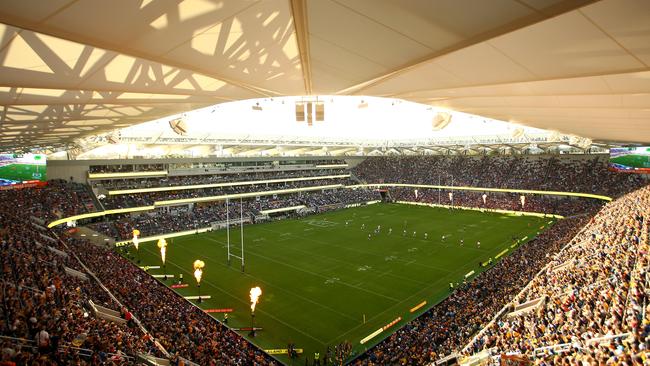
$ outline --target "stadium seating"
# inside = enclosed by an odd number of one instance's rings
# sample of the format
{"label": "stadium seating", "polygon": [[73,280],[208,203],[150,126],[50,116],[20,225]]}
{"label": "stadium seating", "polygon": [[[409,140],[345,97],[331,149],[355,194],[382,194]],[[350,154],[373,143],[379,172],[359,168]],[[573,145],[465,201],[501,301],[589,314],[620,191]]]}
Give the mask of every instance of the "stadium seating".
{"label": "stadium seating", "polygon": [[[220,222],[226,220],[226,211],[224,202],[202,205],[197,205],[191,208],[185,206],[168,211],[163,209],[135,216],[120,217],[111,221],[92,224],[92,228],[108,236],[123,240],[130,239],[134,228],[140,229],[142,237],[159,234],[210,227],[212,223]],[[335,208],[340,208],[344,205],[375,200],[380,198],[376,192],[365,190],[338,190],[332,191],[285,195],[274,198],[270,196],[261,197],[257,200],[248,200],[243,203],[244,216],[253,220],[264,210],[301,205],[305,205],[317,212],[321,212]],[[240,217],[240,205],[238,201],[229,203],[229,217]]]}
{"label": "stadium seating", "polygon": [[492,352],[521,354],[529,357],[550,358],[554,363],[584,361],[589,364],[619,362],[630,364],[643,361],[632,359],[645,349],[650,331],[646,315],[648,255],[648,232],[647,219],[650,212],[650,188],[643,188],[612,203],[599,212],[572,242],[533,280],[528,288],[518,296],[517,302],[523,303],[544,297],[544,305],[534,310],[503,316],[493,323],[471,346],[470,351],[477,352],[483,349],[492,349]]}
{"label": "stadium seating", "polygon": [[[60,198],[76,194],[75,185],[56,182],[46,188],[2,191],[0,195],[0,250],[2,254],[2,332],[3,361],[18,364],[132,364],[143,357],[169,357],[176,365],[182,358],[187,365],[189,359],[201,364],[227,364],[270,365],[274,362],[235,333],[230,331],[136,267],[110,250],[85,241],[68,237],[62,228],[57,230],[61,238],[40,224],[44,223],[31,213],[47,218],[54,217],[53,211],[78,212],[83,210],[83,204],[76,200],[63,205]],[[92,311],[98,306],[116,311],[119,316],[111,320]],[[115,278],[115,273],[129,274]],[[115,297],[108,294],[107,287]]]}
{"label": "stadium seating", "polygon": [[[419,189],[416,198],[414,189],[401,187],[390,188],[391,198],[397,201],[417,202],[450,205],[462,207],[471,207],[485,209],[499,209],[503,210],[536,212],[548,214],[558,214],[564,216],[569,216],[594,211],[601,207],[603,201],[586,198],[564,198],[556,196],[526,195],[524,205],[521,204],[520,194],[512,193],[490,193],[463,191],[453,191],[453,203],[449,196],[450,191],[431,189]],[[487,196],[483,202],[483,194]]]}
{"label": "stadium seating", "polygon": [[522,155],[514,156],[420,156],[372,157],[365,160],[353,169],[356,176],[368,183],[388,183],[439,184],[449,186],[463,186],[496,188],[527,189],[576,192],[600,194],[614,197],[644,185],[644,180],[640,175],[615,173],[608,170],[605,156],[556,157],[530,156]]}
{"label": "stadium seating", "polygon": [[[436,362],[447,355],[495,360],[506,354],[517,359],[551,363],[612,363],[643,364],[650,330],[647,309],[648,229],[646,220],[650,209],[650,190],[638,176],[610,174],[598,158],[560,160],[553,158],[402,157],[398,158],[369,158],[354,169],[354,174],[366,182],[416,183],[438,184],[438,171],[443,184],[466,185],[486,187],[540,189],[607,194],[618,198],[606,204],[587,199],[528,196],[522,209],[518,194],[490,193],[484,202],[481,192],[454,192],[454,205],[558,213],[568,216],[470,282],[458,284],[449,297],[353,361],[354,365],[422,365]],[[0,191],[0,232],[3,272],[3,335],[4,359],[23,364],[41,358],[67,363],[81,361],[93,363],[113,359],[115,363],[128,363],[143,355],[188,360],[199,363],[269,365],[275,363],[267,355],[201,311],[111,249],[73,238],[60,228],[50,232],[41,221],[96,210],[87,186],[54,180],[44,188]],[[94,229],[118,239],[129,239],[135,227],[144,236],[209,226],[225,218],[226,204],[217,202],[155,211],[151,213],[116,217],[90,225]],[[305,205],[315,212],[380,198],[377,191],[339,189],[243,200],[244,216],[253,221],[266,209]],[[411,188],[389,188],[391,199],[427,203],[450,203],[445,191],[422,189],[416,194]],[[120,180],[114,187],[130,188],[171,185],[167,178],[148,178],[143,181]],[[186,197],[174,191],[143,194],[144,203],[158,198]],[[42,329],[48,333],[51,342],[39,350],[36,336]],[[222,179],[207,175],[178,183],[195,183]],[[267,187],[245,186],[218,192],[246,192]],[[239,215],[239,202],[231,202],[227,209],[232,217]],[[104,308],[117,311],[115,318],[92,311]]]}

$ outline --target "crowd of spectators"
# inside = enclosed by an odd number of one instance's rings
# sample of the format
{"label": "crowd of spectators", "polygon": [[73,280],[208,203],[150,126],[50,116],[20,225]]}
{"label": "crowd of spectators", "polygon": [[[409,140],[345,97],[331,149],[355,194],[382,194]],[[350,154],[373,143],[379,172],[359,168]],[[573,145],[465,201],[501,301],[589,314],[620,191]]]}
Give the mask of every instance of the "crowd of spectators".
{"label": "crowd of spectators", "polygon": [[312,177],[349,174],[349,170],[333,169],[293,169],[295,170],[255,171],[249,171],[233,173],[223,172],[219,174],[206,174],[184,175],[149,178],[125,179],[110,179],[94,180],[92,183],[93,187],[103,188],[108,190],[117,189],[128,189],[179,186],[233,182],[255,181],[260,180],[293,178]]}
{"label": "crowd of spectators", "polygon": [[170,354],[188,359],[201,365],[275,365],[274,361],[235,332],[228,329],[216,320],[193,305],[114,251],[94,246],[87,245],[82,241],[75,241],[73,245],[82,260],[101,280],[121,302],[128,306],[155,338]]}
{"label": "crowd of spectators", "polygon": [[327,179],[303,181],[270,183],[266,184],[244,185],[195,189],[179,190],[155,192],[135,193],[118,195],[110,195],[102,200],[103,205],[108,209],[148,206],[152,205],[157,201],[206,197],[251,192],[261,192],[275,190],[331,185],[349,185],[354,183],[350,178],[336,178],[334,179]]}
{"label": "crowd of spectators", "polygon": [[645,185],[641,175],[616,173],[608,170],[607,157],[603,155],[591,157],[583,155],[573,157],[569,156],[557,157],[523,155],[519,156],[458,156],[409,156],[387,157],[369,157],[353,169],[356,176],[368,183],[399,183],[481,187],[492,188],[531,189],[553,191],[565,191],[600,194],[615,197]]}
{"label": "crowd of spectators", "polygon": [[[353,170],[357,176],[370,183],[405,183],[586,192],[621,197],[594,214],[601,206],[593,200],[527,195],[523,208],[518,194],[496,193],[470,192],[453,191],[453,205],[557,213],[572,217],[560,221],[468,283],[460,284],[446,299],[353,361],[354,365],[424,365],[469,345],[466,355],[485,350],[500,353],[514,353],[548,363],[578,364],[609,363],[644,364],[650,325],[647,317],[648,217],[650,210],[650,187],[631,192],[644,184],[638,175],[610,173],[601,158],[575,158],[435,156],[431,157],[368,158]],[[2,360],[19,364],[41,363],[116,364],[131,362],[136,353],[162,354],[161,345],[174,361],[183,358],[202,364],[247,365],[273,365],[274,360],[160,283],[113,250],[63,235],[63,242],[53,238],[54,234],[31,220],[31,215],[48,220],[95,210],[87,186],[55,180],[45,187],[0,192],[0,238],[3,335],[14,338],[3,342]],[[226,211],[235,219],[240,213],[239,202],[215,203],[160,209],[152,213],[119,217],[114,221],[94,224],[93,228],[120,239],[129,239],[133,228],[141,230],[141,236],[204,227],[225,219]],[[316,211],[380,198],[376,191],[340,189],[244,200],[244,217],[254,221],[262,210],[302,205]],[[276,186],[251,187],[163,192],[138,196],[131,201],[110,203],[108,207],[129,207],[151,204],[154,200],[182,198],[280,188]],[[392,199],[430,203],[452,203],[447,191],[419,190],[417,198],[412,188],[390,188]],[[89,307],[89,300],[107,307],[135,315],[145,328],[105,321],[95,317]],[[544,298],[542,308],[513,317],[502,316],[491,324],[490,320],[509,302],[523,302]],[[91,274],[86,281],[68,274],[67,268]],[[306,185],[333,184],[328,180],[306,182]],[[147,179],[144,184],[176,184]],[[94,276],[116,297],[110,297]],[[613,339],[595,342],[591,340],[605,337]],[[291,183],[285,187],[299,187],[301,183]]]}
{"label": "crowd of spectators", "polygon": [[[37,214],[45,218],[52,217],[41,200],[46,192],[55,197],[69,195],[75,187],[65,184],[55,184],[46,188],[0,191],[0,247],[2,271],[0,296],[2,321],[2,364],[59,364],[102,365],[135,364],[137,354],[165,355],[164,348],[175,365],[182,359],[188,359],[203,365],[274,365],[268,356],[132,264],[110,249],[68,236],[68,231],[56,229],[62,240],[30,215]],[[140,328],[136,322],[114,322],[95,317],[90,302],[120,311],[124,320],[140,319],[145,328]],[[111,297],[102,285],[108,288],[115,297]],[[85,275],[85,279],[79,277],[79,273]]]}
{"label": "crowd of spectators", "polygon": [[[93,314],[90,301],[115,310],[121,308],[94,279],[85,272],[83,266],[51,232],[31,219],[32,208],[43,209],[42,203],[33,200],[43,198],[41,190],[36,189],[0,191],[0,264],[2,268],[0,281],[1,327],[3,336],[1,361],[6,365],[51,364],[133,364],[137,353],[160,355],[150,337],[138,327],[100,319]],[[87,276],[85,280],[68,273],[71,268]],[[65,185],[55,185],[44,191],[52,193],[54,189],[61,189]]]}
{"label": "crowd of spectators", "polygon": [[[132,238],[132,230],[137,228],[143,237],[152,235],[210,227],[215,223],[225,221],[227,217],[225,201],[210,203],[175,207],[170,209],[164,208],[157,209],[153,212],[136,215],[128,215],[115,218],[111,221],[101,222],[89,225],[95,230],[108,236],[123,240]],[[315,212],[321,212],[331,209],[340,208],[344,205],[381,199],[377,192],[362,189],[354,190],[339,190],[317,191],[297,194],[280,195],[276,197],[270,196],[263,196],[258,199],[246,199],[240,204],[239,200],[231,201],[228,206],[230,220],[239,219],[242,208],[244,218],[252,222],[261,215],[261,211],[303,205]]]}
{"label": "crowd of spectators", "polygon": [[414,188],[398,187],[390,188],[391,198],[397,201],[405,201],[438,204],[453,206],[516,211],[523,211],[570,216],[598,210],[602,205],[604,201],[588,198],[555,196],[547,195],[524,195],[523,204],[521,194],[516,193],[494,192],[464,191],[457,190],[453,191],[421,188],[417,190],[417,197]]}
{"label": "crowd of spectators", "polygon": [[559,255],[550,262],[546,270],[532,281],[528,289],[520,295],[519,302],[524,303],[543,298],[543,305],[517,315],[502,317],[485,331],[471,346],[470,353],[490,348],[494,352],[524,355],[529,358],[548,359],[555,363],[617,364],[640,365],[648,361],[647,355],[650,338],[650,326],[646,312],[648,305],[647,281],[648,267],[648,219],[650,212],[650,188],[643,188],[608,205],[596,215],[581,234]]}
{"label": "crowd of spectators", "polygon": [[93,198],[87,186],[80,183],[68,182],[61,180],[50,180],[45,187],[33,190],[11,190],[5,193],[6,200],[10,200],[16,212],[31,212],[32,215],[47,220],[53,220],[62,217],[67,217],[79,214],[96,211]]}
{"label": "crowd of spectators", "polygon": [[152,171],[157,171],[164,170],[165,168],[164,164],[141,164],[137,165],[127,164],[122,165],[92,165],[88,168],[90,173],[120,173],[129,172]]}

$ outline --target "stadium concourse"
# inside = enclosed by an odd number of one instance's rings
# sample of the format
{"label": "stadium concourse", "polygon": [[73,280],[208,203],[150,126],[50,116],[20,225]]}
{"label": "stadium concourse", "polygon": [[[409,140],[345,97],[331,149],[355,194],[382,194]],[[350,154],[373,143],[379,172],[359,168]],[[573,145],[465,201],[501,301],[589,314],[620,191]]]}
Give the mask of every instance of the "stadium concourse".
{"label": "stadium concourse", "polygon": [[[648,364],[647,352],[650,323],[647,313],[648,222],[650,190],[638,175],[618,175],[608,172],[603,159],[573,159],[569,157],[439,157],[368,158],[352,170],[342,170],[351,177],[333,179],[340,184],[361,183],[439,183],[458,186],[555,190],[612,195],[616,199],[604,205],[582,198],[529,197],[525,210],[552,213],[562,209],[565,218],[427,311],[351,362],[355,365],[423,365],[453,354],[455,360],[467,356],[489,358],[507,354],[519,361],[529,360],[539,363],[613,363],[635,365]],[[100,246],[70,235],[71,230],[58,227],[47,229],[44,224],[55,219],[98,210],[90,185],[52,180],[45,187],[1,191],[0,198],[3,321],[2,358],[4,364],[58,363],[93,364],[131,364],[154,358],[169,359],[173,364],[232,365],[271,365],[277,362],[214,318],[195,307],[108,246]],[[90,227],[120,239],[127,239],[134,227],[149,235],[197,228],[225,218],[224,203],[189,206],[175,213],[161,211],[132,217],[116,215],[109,220],[90,223]],[[302,204],[317,212],[378,198],[378,191],[342,188],[297,195],[264,196],[244,201],[245,215],[253,219],[264,209]],[[278,172],[261,176],[250,173],[142,179],[92,183],[105,189],[155,187],[264,179],[280,179],[323,176],[332,172]],[[522,210],[519,195],[489,192],[485,202],[481,194],[456,192],[453,205]],[[393,199],[435,203],[441,193],[426,189],[416,195],[411,188],[388,188]],[[192,190],[180,197],[197,197],[237,192],[264,191],[266,184]],[[156,192],[156,198],[178,197],[176,191]],[[240,207],[228,206],[235,216]],[[320,178],[304,184],[322,184]],[[140,193],[145,201],[155,199]]]}

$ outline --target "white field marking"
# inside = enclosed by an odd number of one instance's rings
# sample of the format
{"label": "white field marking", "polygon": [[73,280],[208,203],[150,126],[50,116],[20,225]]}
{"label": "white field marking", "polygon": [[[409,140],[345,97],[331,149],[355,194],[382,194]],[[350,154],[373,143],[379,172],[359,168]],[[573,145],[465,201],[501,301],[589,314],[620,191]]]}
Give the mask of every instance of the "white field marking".
{"label": "white field marking", "polygon": [[332,221],[326,220],[311,219],[309,220],[305,220],[305,223],[309,225],[322,228],[326,228],[334,226],[339,225],[338,223]]}
{"label": "white field marking", "polygon": [[382,277],[386,275],[389,275],[392,271],[393,270],[388,270],[384,272],[383,272],[376,276],[376,278]]}
{"label": "white field marking", "polygon": [[184,296],[185,299],[192,300],[196,300],[200,298],[203,299],[211,299],[211,295],[204,295],[198,296],[198,295],[196,296]]}
{"label": "white field marking", "polygon": [[327,279],[324,283],[327,285],[332,284],[336,284],[335,283],[340,281],[340,278],[336,277],[331,277],[333,278]]}
{"label": "white field marking", "polygon": [[415,263],[416,261],[417,260],[412,260],[410,261],[405,263],[405,265],[409,265]]}
{"label": "white field marking", "polygon": [[417,251],[419,249],[416,247],[412,247],[414,248],[409,248],[407,251],[410,253]]}

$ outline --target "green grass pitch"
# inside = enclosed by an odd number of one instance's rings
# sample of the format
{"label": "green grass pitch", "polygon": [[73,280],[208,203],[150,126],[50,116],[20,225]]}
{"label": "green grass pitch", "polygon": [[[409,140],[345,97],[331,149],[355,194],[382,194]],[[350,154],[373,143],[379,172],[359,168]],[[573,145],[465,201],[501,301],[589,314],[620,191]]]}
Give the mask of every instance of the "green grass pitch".
{"label": "green grass pitch", "polygon": [[[230,327],[245,327],[251,324],[249,293],[250,287],[261,286],[263,293],[256,311],[255,324],[263,328],[252,341],[263,349],[285,348],[291,340],[311,358],[316,350],[323,355],[327,346],[333,346],[345,340],[351,341],[356,353],[362,352],[449,295],[449,282],[462,282],[465,274],[473,270],[480,273],[479,263],[495,256],[513,244],[512,238],[534,237],[550,219],[394,204],[377,204],[289,220],[244,226],[246,272],[241,273],[239,260],[233,258],[231,265],[226,264],[226,230],[171,239],[168,247],[167,272],[177,277],[166,281],[167,286],[175,283],[180,272],[190,287],[176,290],[183,296],[198,295],[196,284],[192,276],[192,263],[196,258],[206,262],[200,293],[213,297],[198,305],[203,309],[218,308],[234,308],[228,323]],[[160,254],[155,242],[147,242],[140,246],[141,265],[160,265]],[[362,338],[400,316],[404,319],[365,345],[358,343]],[[241,255],[239,228],[232,228],[230,237],[234,254]],[[409,309],[426,300],[428,305],[411,315]],[[381,232],[375,236],[372,231],[381,224]],[[162,274],[164,270],[152,269],[150,274]],[[303,355],[295,364],[305,363]],[[279,356],[280,360],[288,363],[286,356]],[[221,321],[223,314],[212,314]]]}
{"label": "green grass pitch", "polygon": [[0,178],[17,181],[38,180],[46,181],[46,168],[44,165],[26,164],[11,164],[9,165],[0,167]]}
{"label": "green grass pitch", "polygon": [[611,158],[611,162],[622,165],[630,167],[650,168],[650,159],[649,161],[650,156],[646,155],[639,155],[634,154],[630,155],[625,155]]}

